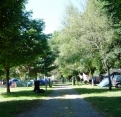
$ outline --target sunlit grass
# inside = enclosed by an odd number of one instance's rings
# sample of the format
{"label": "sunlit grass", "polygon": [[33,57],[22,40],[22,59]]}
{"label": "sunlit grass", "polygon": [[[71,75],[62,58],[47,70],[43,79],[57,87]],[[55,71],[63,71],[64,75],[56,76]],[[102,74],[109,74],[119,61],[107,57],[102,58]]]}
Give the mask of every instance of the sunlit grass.
{"label": "sunlit grass", "polygon": [[[41,101],[50,94],[52,93],[54,86],[51,88],[47,88],[47,91],[44,93],[37,93],[33,92],[34,87],[30,87],[26,88],[27,87],[19,88],[20,87],[15,88],[11,88],[11,93],[6,93],[6,88],[0,88],[0,117],[14,117],[19,113],[29,110],[32,107],[36,107],[40,105],[41,105]],[[81,84],[78,86],[77,85],[73,86],[72,86],[70,82],[69,85],[77,91],[86,101],[90,102],[93,107],[102,113],[103,116],[110,117],[120,117],[121,113],[121,88],[113,88],[110,92],[108,88],[101,88],[97,86],[93,86],[89,85]],[[45,89],[44,85],[40,88]]]}
{"label": "sunlit grass", "polygon": [[[37,93],[33,91],[34,87],[27,87],[29,88],[25,87],[19,87],[15,88],[11,88],[11,93],[6,93],[6,88],[0,88],[0,117],[15,117],[18,113],[23,112],[28,110],[32,107],[36,107],[41,104],[41,101],[50,94],[52,93],[53,89],[51,88],[47,88],[47,91],[44,93]],[[46,88],[42,86],[41,88],[44,89]]]}
{"label": "sunlit grass", "polygon": [[114,86],[110,92],[108,88],[101,88],[97,86],[86,85],[82,84],[84,85],[76,86],[72,86],[72,88],[74,88],[84,99],[85,100],[91,103],[94,108],[95,108],[103,114],[104,116],[109,117],[119,117],[121,114],[121,88],[114,88]]}

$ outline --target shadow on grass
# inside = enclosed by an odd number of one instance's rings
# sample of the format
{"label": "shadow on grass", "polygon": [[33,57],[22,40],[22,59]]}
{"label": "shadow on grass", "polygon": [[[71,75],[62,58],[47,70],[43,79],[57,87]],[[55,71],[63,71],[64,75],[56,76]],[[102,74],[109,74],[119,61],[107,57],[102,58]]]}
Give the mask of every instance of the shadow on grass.
{"label": "shadow on grass", "polygon": [[[90,98],[85,98],[86,101],[90,102],[93,107],[97,110],[99,110],[99,112],[101,112],[103,116],[110,117],[120,117],[121,113],[121,97],[88,97]],[[15,101],[1,102],[0,105],[0,113],[1,111],[0,116],[3,117],[15,117],[20,113],[22,113],[26,111],[30,111],[30,110],[33,106],[35,110],[39,105],[40,107],[41,103],[41,100],[39,99],[35,99],[37,100],[25,100]],[[83,108],[86,105],[84,103],[80,103],[79,104],[79,100],[81,102],[82,98],[81,101],[79,98],[75,98],[71,99],[73,98],[67,99],[66,98],[61,101],[60,100],[60,104],[57,103],[56,108],[61,108],[61,109],[63,108],[64,110],[64,102],[71,102],[68,100],[73,100],[75,104],[78,104],[78,106],[81,106],[83,111],[84,111]],[[46,101],[46,104],[50,103],[48,102],[54,103],[54,101],[57,102],[59,102],[59,99],[52,98],[48,100],[46,100],[42,100],[43,104]],[[66,107],[69,107],[69,105],[66,105]],[[50,108],[52,109],[51,105]],[[85,105],[81,105],[82,104],[83,104]],[[44,106],[46,105],[43,105],[43,107]],[[42,110],[41,112],[43,113]],[[88,106],[87,107],[88,109]],[[55,111],[55,108],[54,109]]]}
{"label": "shadow on grass", "polygon": [[37,93],[32,90],[27,90],[23,91],[13,92],[8,93],[4,93],[0,94],[5,98],[14,97],[36,97],[47,96],[52,93],[53,90],[48,90],[44,92],[46,93]]}
{"label": "shadow on grass", "polygon": [[[120,117],[121,113],[121,98],[119,97],[88,97],[90,98],[85,98],[85,100],[91,103],[92,107],[99,111],[104,117]],[[30,110],[33,106],[35,110],[38,106],[40,106],[41,105],[40,100],[21,100],[23,101],[19,100],[21,101],[13,101],[5,103],[4,101],[4,103],[0,103],[0,111],[2,111],[1,116],[2,117],[14,117],[20,113],[22,113],[26,111],[30,111]],[[71,102],[68,100],[73,100],[76,105],[78,103],[78,106],[82,106],[80,107],[84,108],[82,107],[86,105],[83,103],[85,105],[80,105],[81,103],[79,104],[78,102],[82,100],[78,99],[74,98],[76,99],[72,98],[74,99],[65,99],[61,100],[64,101],[59,103],[61,104],[56,105],[56,108],[63,108],[64,106],[64,102]],[[46,101],[47,104],[47,102],[51,102],[55,103],[53,101],[57,102],[58,101],[60,100],[58,99],[54,99],[52,98],[48,100],[43,100],[42,102],[44,103]],[[66,107],[69,107],[69,105],[66,105]],[[88,109],[88,104],[87,107]],[[44,106],[46,105],[42,105]],[[51,106],[50,108],[52,108]]]}
{"label": "shadow on grass", "polygon": [[[60,90],[55,90],[55,95],[52,95],[48,97],[51,97],[47,100],[42,100],[43,104],[44,104],[45,101],[47,102],[45,104],[49,104],[48,109],[50,106],[51,110],[55,110],[55,107],[58,108],[59,110],[59,112],[61,112],[60,109],[64,109],[64,105],[65,103],[66,107],[70,108],[70,103],[71,101],[74,105],[73,106],[77,105],[78,107],[82,107],[81,110],[85,112],[85,114],[87,110],[85,110],[82,108],[85,107],[85,103],[80,103],[84,100],[82,98],[78,97],[76,98],[72,96],[71,95],[78,95],[74,90],[70,89],[66,89],[66,86],[65,89],[61,88],[58,89]],[[114,97],[107,97],[103,96],[99,97],[97,96],[93,96],[95,97],[90,97],[84,98],[84,99],[92,104],[92,106],[104,114],[101,115],[105,115],[107,117],[120,117],[121,113],[121,98],[120,96]],[[17,114],[28,110],[32,107],[36,107],[42,104],[38,102],[42,101],[40,100],[42,99],[40,98],[33,100],[26,100],[12,101],[0,102],[0,112],[1,117],[16,117],[13,115],[17,115]],[[2,94],[3,96],[8,97],[18,97],[23,96],[36,97],[47,96],[53,91],[51,90],[49,90],[44,93],[36,93],[32,91],[24,91],[14,92],[7,94]],[[79,94],[83,94],[100,93],[107,92],[110,90],[106,89],[94,89],[80,88],[76,88],[74,89],[78,90]],[[114,89],[111,91],[120,91],[121,89]],[[63,98],[66,96],[64,95],[69,95],[68,98]],[[54,108],[51,104],[55,104],[55,106]],[[67,101],[69,102],[67,106]],[[88,104],[86,107],[88,108]],[[62,87],[64,87],[63,84]],[[58,99],[57,97],[58,95]],[[61,96],[63,97],[60,97]],[[73,101],[75,102],[72,102]],[[80,113],[80,110],[79,111]]]}
{"label": "shadow on grass", "polygon": [[107,117],[120,117],[121,115],[121,97],[90,97],[86,98],[83,98],[87,101],[90,102],[92,106],[96,109],[101,112],[103,112],[103,116],[104,115]]}
{"label": "shadow on grass", "polygon": [[38,99],[34,100],[24,100],[14,101],[0,102],[0,117],[16,117],[17,114],[20,113],[24,112],[28,110],[33,107],[37,107],[40,101],[41,100]]}
{"label": "shadow on grass", "polygon": [[110,90],[106,88],[100,88],[96,89],[92,88],[93,89],[89,88],[73,88],[81,94],[85,94],[98,93],[96,94],[100,93],[109,92],[109,91],[113,92],[117,91],[121,91],[121,88],[114,88],[111,90]]}

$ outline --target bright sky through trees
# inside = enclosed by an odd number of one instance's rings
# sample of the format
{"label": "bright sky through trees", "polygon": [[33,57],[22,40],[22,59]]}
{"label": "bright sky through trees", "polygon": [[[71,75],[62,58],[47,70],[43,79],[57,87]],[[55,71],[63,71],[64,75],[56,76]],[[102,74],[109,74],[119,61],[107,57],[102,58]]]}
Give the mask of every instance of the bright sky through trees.
{"label": "bright sky through trees", "polygon": [[45,20],[44,21],[46,26],[45,29],[45,33],[52,33],[56,30],[59,30],[61,22],[61,20],[63,16],[65,7],[68,3],[70,1],[74,4],[78,5],[81,4],[77,1],[81,1],[83,2],[86,0],[28,0],[28,4],[26,5],[26,9],[28,10],[32,10],[33,12],[33,18],[37,18]]}

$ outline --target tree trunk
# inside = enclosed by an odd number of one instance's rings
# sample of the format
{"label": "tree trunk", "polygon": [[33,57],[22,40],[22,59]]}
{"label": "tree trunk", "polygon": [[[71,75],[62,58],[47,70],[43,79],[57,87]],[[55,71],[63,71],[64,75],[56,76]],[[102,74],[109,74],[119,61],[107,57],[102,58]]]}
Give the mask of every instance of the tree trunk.
{"label": "tree trunk", "polygon": [[10,68],[8,67],[4,69],[6,70],[6,81],[7,93],[10,93],[10,89],[9,82],[9,72]]}
{"label": "tree trunk", "polygon": [[39,81],[34,81],[34,92],[38,92],[40,90],[40,86],[39,88],[40,84]]}
{"label": "tree trunk", "polygon": [[37,80],[37,72],[35,72],[35,80]]}
{"label": "tree trunk", "polygon": [[110,75],[110,71],[108,67],[107,69],[109,82],[109,90],[112,90],[112,85]]}
{"label": "tree trunk", "polygon": [[35,85],[34,90],[34,92],[40,93],[44,93],[46,91],[42,89],[40,89],[40,82],[38,81],[34,81],[34,87]]}
{"label": "tree trunk", "polygon": [[89,77],[92,78],[92,86],[94,86],[94,80],[93,75],[96,69],[94,68],[90,68]]}
{"label": "tree trunk", "polygon": [[75,83],[75,76],[73,74],[72,79],[72,84],[74,87]]}
{"label": "tree trunk", "polygon": [[109,86],[109,90],[112,90],[112,85],[110,75],[110,68],[107,64],[105,60],[104,63],[106,69],[108,73]]}

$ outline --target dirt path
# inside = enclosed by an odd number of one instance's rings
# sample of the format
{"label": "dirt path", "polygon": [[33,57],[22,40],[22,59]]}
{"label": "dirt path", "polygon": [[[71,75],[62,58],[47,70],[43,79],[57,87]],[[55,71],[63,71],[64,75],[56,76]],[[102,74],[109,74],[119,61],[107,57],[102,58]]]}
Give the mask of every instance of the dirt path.
{"label": "dirt path", "polygon": [[67,85],[65,84],[58,84],[56,88],[55,87],[53,93],[44,100],[38,108],[33,108],[29,111],[21,114],[16,117],[102,117],[102,115],[92,108],[90,104],[84,101],[80,94],[79,96],[78,93]]}

